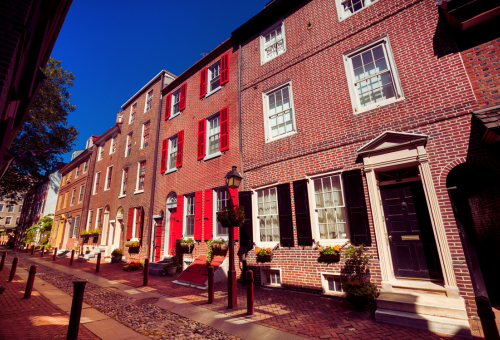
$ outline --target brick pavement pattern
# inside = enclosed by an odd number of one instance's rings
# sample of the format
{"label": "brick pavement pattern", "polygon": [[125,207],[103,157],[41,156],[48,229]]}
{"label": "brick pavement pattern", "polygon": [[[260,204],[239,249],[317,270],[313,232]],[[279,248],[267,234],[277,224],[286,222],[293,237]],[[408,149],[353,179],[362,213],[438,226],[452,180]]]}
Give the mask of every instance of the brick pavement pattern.
{"label": "brick pavement pattern", "polygon": [[[7,282],[10,271],[10,265],[9,268],[5,267],[0,273],[0,286],[4,286],[5,290],[0,296],[0,339],[7,339],[12,340],[21,339],[25,340],[34,339],[41,340],[58,338],[65,339],[69,322],[69,315],[52,303],[37,291],[33,289],[31,298],[27,300],[23,299],[26,283],[17,274],[12,282]],[[84,327],[82,325],[79,330],[79,339],[100,339]]]}
{"label": "brick pavement pattern", "polygon": [[[246,288],[239,284],[238,289],[238,308],[234,310],[227,309],[226,283],[215,285],[215,299],[212,305],[207,304],[208,298],[208,291],[172,283],[177,277],[165,277],[149,276],[149,287],[142,287],[143,271],[129,272],[123,271],[124,263],[113,264],[109,263],[101,263],[101,270],[96,275],[137,288],[174,298],[221,313],[256,323],[279,330],[312,339],[422,339],[462,339],[432,332],[376,322],[374,317],[375,305],[370,305],[366,311],[357,311],[344,299],[323,296],[255,286],[255,314],[251,316],[246,315]],[[96,261],[86,262],[75,262],[72,268],[95,274]],[[69,266],[69,258],[58,259],[57,264]],[[52,262],[47,257],[43,259]],[[473,339],[481,339],[479,336]]]}

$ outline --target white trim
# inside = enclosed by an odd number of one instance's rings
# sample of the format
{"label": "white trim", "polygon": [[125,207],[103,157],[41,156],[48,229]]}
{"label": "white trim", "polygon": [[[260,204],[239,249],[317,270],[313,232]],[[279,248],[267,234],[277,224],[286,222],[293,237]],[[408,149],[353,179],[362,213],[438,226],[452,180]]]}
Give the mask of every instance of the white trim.
{"label": "white trim", "polygon": [[142,162],[137,162],[137,167],[138,165],[137,169],[136,180],[136,184],[134,192],[135,193],[139,191],[139,179],[140,167],[140,163]]}
{"label": "white trim", "polygon": [[[102,207],[98,208],[97,209],[97,213],[95,217],[95,225],[94,223],[95,228],[93,229],[100,229],[101,233],[102,231],[103,230],[99,227],[98,223],[98,219],[101,211],[103,211],[104,208]],[[103,222],[102,220],[101,222]]]}
{"label": "white trim", "polygon": [[175,139],[176,141],[176,158],[177,160],[178,142],[178,133],[168,138],[167,155],[166,166],[167,172],[166,170],[165,174],[177,171],[177,167],[175,163],[173,166],[174,167],[171,167],[170,160],[170,155],[172,140]]}
{"label": "white trim", "polygon": [[91,218],[91,214],[93,213],[94,209],[92,209],[88,211],[88,215],[87,222],[85,228],[86,231],[90,230],[89,229],[89,222],[92,223]]}
{"label": "white trim", "polygon": [[218,223],[217,220],[217,203],[218,198],[217,195],[219,191],[226,191],[226,189],[224,188],[213,188],[212,191],[212,214],[213,212],[212,221],[212,231],[213,239],[217,239],[222,238],[226,241],[228,241],[229,237],[229,231],[227,231],[227,235],[219,235],[217,232]]}
{"label": "white trim", "polygon": [[[389,37],[386,35],[359,47],[344,54],[343,60],[346,73],[353,112],[355,114],[363,113],[384,106],[397,102],[402,101],[405,99],[399,75],[396,66],[392,49],[390,44]],[[393,83],[395,93],[394,97],[378,103],[374,103],[364,107],[361,107],[358,94],[354,84],[354,72],[351,59],[366,50],[374,47],[377,45],[383,45],[386,59]]]}
{"label": "white trim", "polygon": [[[131,144],[132,141],[131,139],[132,137],[130,136],[133,136],[133,131],[132,131],[127,134],[125,149],[125,156],[124,156],[125,158],[128,157],[128,150],[129,140]],[[132,147],[131,148],[132,150]]]}
{"label": "white trim", "polygon": [[181,92],[181,86],[178,87],[178,88],[171,92],[170,101],[171,99],[170,108],[170,113],[169,120],[172,119],[177,116],[180,115],[181,111],[180,109],[176,112],[174,114],[174,93],[175,95],[178,91],[179,97],[179,106],[180,108]]}
{"label": "white trim", "polygon": [[[133,122],[132,119],[133,106],[138,104],[137,103],[137,101],[136,101],[130,105],[129,119],[128,123],[129,125]],[[137,114],[137,106],[136,107],[136,116]],[[134,117],[134,122],[135,120],[138,117]]]}
{"label": "white trim", "polygon": [[222,154],[223,153],[219,151],[215,153],[208,156],[206,156],[202,159],[205,161],[207,161],[214,158],[220,157]]}
{"label": "white trim", "polygon": [[[205,157],[202,159],[205,160],[205,161],[219,156],[222,154],[220,150],[221,134],[221,130],[220,132],[221,126],[220,111],[219,111],[204,119],[206,120],[205,121]],[[216,119],[218,116],[219,122],[219,150],[214,153],[210,154],[209,153],[209,137],[210,139],[209,130],[209,122],[212,120]]]}
{"label": "white trim", "polygon": [[[113,168],[113,165],[107,167],[105,183],[104,191],[109,191],[111,189],[111,185],[108,181],[110,168]],[[108,188],[108,183],[109,185],[109,186]]]}
{"label": "white trim", "polygon": [[74,205],[74,200],[76,196],[76,188],[73,188],[72,194],[70,202],[70,207]]}
{"label": "white trim", "polygon": [[[124,180],[125,170],[128,169],[129,169],[129,167],[127,168],[123,168],[122,171],[122,175],[120,187],[119,198],[127,196],[126,195],[126,193],[123,193],[124,185]],[[127,187],[128,185],[128,176],[127,178]]]}
{"label": "white trim", "polygon": [[[265,138],[266,143],[281,139],[287,137],[291,136],[297,133],[296,116],[295,108],[294,104],[293,93],[292,81],[289,80],[262,93],[263,114],[264,118]],[[269,121],[269,95],[288,86],[289,88],[289,92],[290,106],[292,117],[292,131],[275,137],[271,137],[271,127]]]}
{"label": "white trim", "polygon": [[320,272],[322,289],[323,291],[323,295],[335,296],[338,297],[345,298],[347,295],[347,293],[343,291],[342,292],[342,288],[340,288],[341,291],[333,291],[329,289],[328,281],[326,277],[328,276],[337,278],[338,277],[341,281],[341,283],[343,278],[344,280],[344,276],[339,273]]}
{"label": "white trim", "polygon": [[[82,203],[83,202],[82,190],[83,192],[85,185],[86,184],[82,184],[80,187],[79,195],[78,200],[78,204]],[[82,199],[82,200],[80,200],[80,196]]]}
{"label": "white trim", "polygon": [[264,242],[260,241],[260,229],[258,221],[258,191],[272,188],[276,188],[277,211],[278,219],[278,225],[279,223],[279,201],[277,187],[278,183],[274,184],[255,189],[251,189],[252,193],[251,197],[252,201],[252,215],[254,228],[253,229],[253,237],[255,245],[259,247],[266,247],[272,248],[279,244],[280,244],[281,234],[279,240],[270,242],[268,241]]}
{"label": "white trim", "polygon": [[[195,227],[193,224],[193,235],[187,235],[187,209],[188,197],[192,197],[195,201],[195,193],[189,193],[191,194],[187,194],[183,195],[184,204],[183,205],[183,222],[182,237],[191,238],[195,239],[194,238],[194,231]],[[195,219],[196,213],[196,202],[194,202],[194,210],[195,208],[193,215]]]}
{"label": "white trim", "polygon": [[[262,286],[266,287],[270,287],[281,288],[282,286],[282,269],[278,267],[264,268],[266,267],[260,267],[261,281]],[[275,271],[279,272],[279,276],[280,284],[274,284],[267,282],[267,278],[265,274],[266,271]]]}
{"label": "white trim", "polygon": [[339,23],[340,22],[346,19],[355,15],[366,8],[367,7],[368,7],[372,4],[378,0],[371,0],[371,3],[366,5],[362,8],[351,14],[347,16],[344,15],[344,13],[342,3],[347,1],[345,0],[335,0],[336,7],[337,11],[337,15],[339,19]]}
{"label": "white trim", "polygon": [[149,98],[148,96],[151,91],[153,92],[152,97],[154,100],[154,87],[150,87],[146,92],[145,90],[146,96],[145,100],[144,113],[148,112],[153,109],[153,101],[151,107],[148,111],[147,109],[148,99]]}
{"label": "white trim", "polygon": [[[151,84],[163,73],[165,76],[170,78],[175,81],[176,77],[168,73],[168,71],[164,70],[162,70],[156,75],[145,85],[128,100],[121,106],[122,110],[124,109],[126,105],[130,103],[132,99],[134,99],[138,94],[143,92],[145,88],[150,88]],[[163,86],[163,84],[160,85]]]}
{"label": "white trim", "polygon": [[214,89],[213,90],[209,90],[210,88],[210,78],[211,72],[210,68],[215,66],[218,62],[219,66],[219,84],[221,81],[221,70],[222,72],[221,58],[218,59],[218,60],[214,62],[209,66],[207,67],[207,71],[206,75],[207,79],[206,80],[207,88],[207,92],[205,96],[206,97],[208,97],[222,88],[222,85],[220,85]]}
{"label": "white trim", "polygon": [[98,152],[98,157],[97,161],[101,161],[103,158],[104,151],[105,141],[103,145],[99,145]]}
{"label": "white trim", "polygon": [[[115,151],[114,153],[113,150],[113,141],[117,142],[116,143],[116,149],[118,148],[117,141],[117,134],[116,134],[110,138],[111,143],[110,146],[110,150],[109,155],[115,154],[116,150]],[[76,180],[76,177],[75,178]]]}
{"label": "white trim", "polygon": [[88,159],[84,162],[82,163],[84,163],[83,174],[87,173],[88,172],[88,168],[89,164],[87,163],[89,163],[89,159]]}
{"label": "white trim", "polygon": [[[260,34],[260,59],[261,65],[263,65],[268,62],[274,59],[287,52],[286,41],[285,27],[284,23],[284,19],[280,19],[277,23],[274,24]],[[283,40],[284,50],[281,54],[277,54],[276,56],[269,59],[266,59],[265,47],[265,37],[266,35],[274,30],[275,30],[280,26],[281,26],[282,36]]]}
{"label": "white trim", "polygon": [[93,189],[93,195],[96,195],[98,190],[98,188],[96,187],[98,175],[101,173],[100,171],[95,174]]}

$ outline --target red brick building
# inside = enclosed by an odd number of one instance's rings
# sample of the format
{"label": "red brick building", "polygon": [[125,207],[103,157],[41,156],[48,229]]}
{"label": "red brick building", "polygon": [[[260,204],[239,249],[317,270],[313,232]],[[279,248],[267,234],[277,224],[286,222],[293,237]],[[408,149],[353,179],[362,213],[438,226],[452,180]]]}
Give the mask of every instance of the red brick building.
{"label": "red brick building", "polygon": [[[228,39],[192,66],[161,91],[163,95],[159,142],[154,212],[155,222],[155,235],[152,246],[154,250],[152,257],[155,261],[176,253],[176,242],[182,238],[193,238],[196,242],[194,254],[206,254],[206,240],[221,237],[227,239],[228,235],[216,222],[216,212],[227,205],[228,193],[224,190],[225,176],[232,166],[241,167],[239,127],[238,84],[238,49],[233,40]],[[232,197],[237,200],[235,190]]]}
{"label": "red brick building", "polygon": [[[469,17],[488,11],[474,3],[465,11],[457,11],[459,1],[452,1],[440,7],[433,1],[276,1],[232,33],[232,38],[241,43],[241,132],[244,182],[239,201],[245,208],[247,219],[240,233],[242,247],[238,252],[240,259],[245,258],[262,285],[345,297],[340,285],[345,262],[327,262],[319,257],[318,246],[364,244],[373,258],[370,268],[371,280],[379,286],[377,320],[465,336],[479,332],[474,296],[486,291],[476,289],[478,280],[470,272],[475,266],[463,244],[460,221],[455,218],[448,190],[459,189],[462,193],[455,203],[467,206],[475,222],[467,226],[475,234],[493,233],[498,239],[498,215],[493,213],[498,205],[498,145],[481,142],[483,136],[492,143],[497,137],[498,110],[474,111],[498,102],[498,82],[497,49],[498,31],[492,22]],[[273,259],[268,263],[256,262],[253,246],[275,248]],[[491,299],[497,294],[492,290],[497,272],[482,274]],[[478,256],[484,269],[500,256],[494,246],[489,255]],[[457,19],[468,23],[470,31],[453,29]],[[473,38],[486,31],[484,44],[475,46]],[[481,248],[480,236],[474,243],[476,251]],[[480,204],[494,197],[486,208]],[[480,121],[490,128],[487,135]]]}

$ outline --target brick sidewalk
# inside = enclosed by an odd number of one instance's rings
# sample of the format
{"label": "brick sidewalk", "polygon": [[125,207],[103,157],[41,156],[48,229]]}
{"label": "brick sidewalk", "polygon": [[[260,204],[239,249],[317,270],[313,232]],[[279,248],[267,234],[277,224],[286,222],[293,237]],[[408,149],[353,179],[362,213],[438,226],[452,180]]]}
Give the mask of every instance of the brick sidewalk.
{"label": "brick sidewalk", "polygon": [[[35,339],[39,340],[56,338],[65,339],[67,332],[69,321],[69,315],[52,303],[46,298],[33,289],[31,298],[27,300],[23,299],[26,283],[17,274],[12,282],[8,282],[8,278],[10,273],[10,268],[4,267],[4,270],[0,272],[0,286],[6,288],[4,292],[0,295],[0,339],[6,339],[13,340],[20,339],[24,340],[31,339]],[[84,327],[80,325],[79,332],[79,339],[100,339]],[[11,260],[6,263],[10,264]]]}
{"label": "brick sidewalk", "polygon": [[[227,284],[217,284],[215,288],[215,301],[213,305],[207,305],[208,294],[206,290],[202,290],[171,283],[177,277],[163,277],[149,276],[149,286],[142,289],[181,300],[196,305],[221,313],[255,322],[265,326],[312,339],[327,339],[331,338],[350,339],[463,339],[431,332],[376,322],[374,317],[375,305],[370,306],[368,311],[355,311],[345,299],[300,293],[277,289],[255,287],[255,316],[246,316],[246,288],[238,284],[238,307],[235,311],[227,309]],[[137,288],[142,288],[142,271],[132,272],[123,271],[124,264],[112,264],[102,262],[100,272],[96,275]],[[79,262],[75,260],[72,268],[95,274],[95,262]],[[59,258],[56,263],[69,267],[69,258]],[[45,255],[44,260],[52,263],[52,256]]]}

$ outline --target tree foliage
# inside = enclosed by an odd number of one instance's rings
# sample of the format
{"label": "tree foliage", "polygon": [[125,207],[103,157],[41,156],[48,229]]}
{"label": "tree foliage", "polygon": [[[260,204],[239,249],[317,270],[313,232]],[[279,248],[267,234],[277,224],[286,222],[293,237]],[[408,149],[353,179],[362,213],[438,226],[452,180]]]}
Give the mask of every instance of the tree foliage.
{"label": "tree foliage", "polygon": [[[74,75],[61,67],[61,60],[51,58],[43,71],[47,77],[38,94],[25,122],[17,134],[11,146],[10,151],[45,150],[63,150],[63,152],[70,152],[78,136],[78,132],[75,126],[68,126],[67,116],[76,109],[70,102],[69,88],[73,85]],[[29,159],[17,158],[16,163],[12,165],[0,181],[1,194],[10,196],[27,190],[45,175],[46,171],[51,170],[57,163],[62,161],[62,156],[55,153],[44,153]]]}
{"label": "tree foliage", "polygon": [[38,223],[31,226],[25,231],[24,238],[26,243],[31,243],[36,241],[35,237],[36,237],[38,233],[41,233],[42,244],[44,239],[48,240],[47,234],[51,232],[53,223],[53,214],[48,214],[38,221]]}

